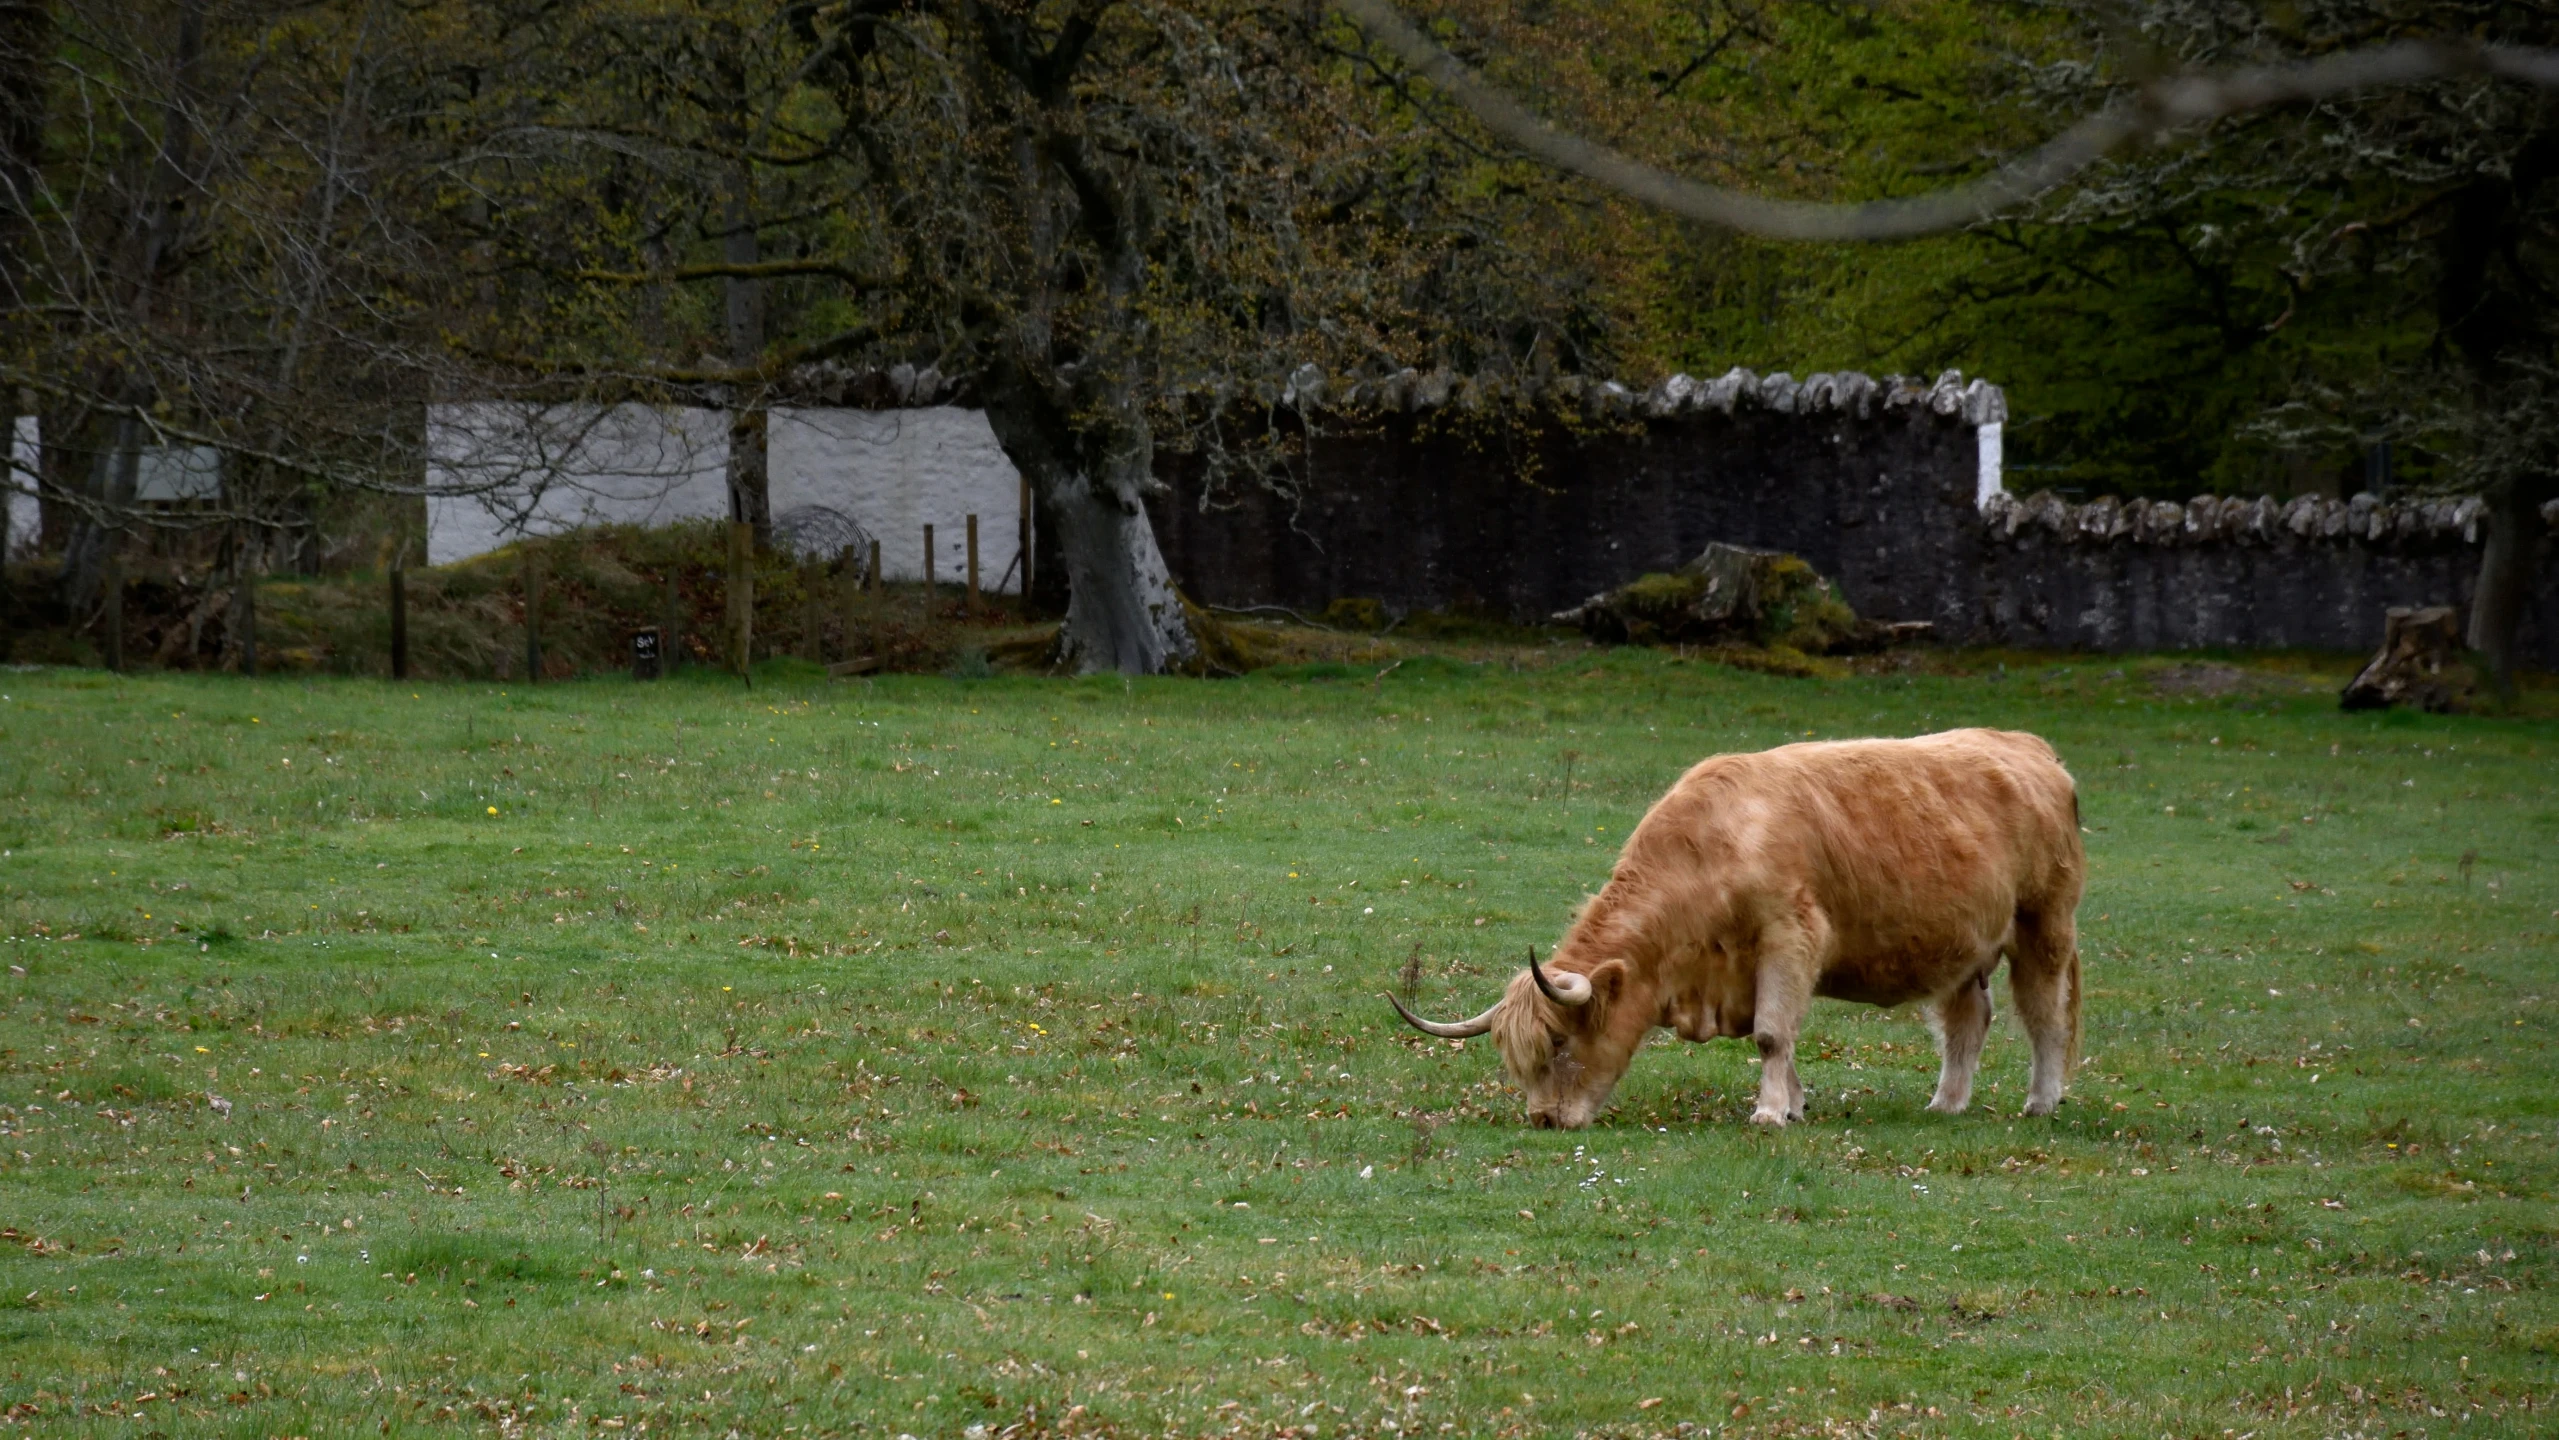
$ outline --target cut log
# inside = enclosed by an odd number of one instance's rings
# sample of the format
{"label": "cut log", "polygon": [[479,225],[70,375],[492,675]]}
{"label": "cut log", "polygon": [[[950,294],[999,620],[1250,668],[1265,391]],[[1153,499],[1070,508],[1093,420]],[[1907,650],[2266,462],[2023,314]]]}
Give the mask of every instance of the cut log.
{"label": "cut log", "polygon": [[2478,679],[2465,655],[2459,613],[2451,606],[2421,608],[2393,607],[2386,612],[2384,637],[2379,651],[2341,692],[2341,708],[2351,711],[2410,705],[2432,713],[2458,713],[2467,709]]}

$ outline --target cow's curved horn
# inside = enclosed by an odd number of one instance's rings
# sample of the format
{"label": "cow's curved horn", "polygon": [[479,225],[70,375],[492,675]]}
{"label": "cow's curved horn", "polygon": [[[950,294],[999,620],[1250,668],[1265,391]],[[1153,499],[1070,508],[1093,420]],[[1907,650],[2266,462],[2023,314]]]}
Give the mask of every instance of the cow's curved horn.
{"label": "cow's curved horn", "polygon": [[1499,1002],[1478,1015],[1460,1022],[1433,1022],[1416,1015],[1391,993],[1386,996],[1397,1012],[1408,1024],[1425,1033],[1444,1038],[1459,1039],[1481,1036],[1491,1029],[1494,1015],[1500,1007]]}
{"label": "cow's curved horn", "polygon": [[1536,985],[1548,999],[1559,1006],[1575,1008],[1587,1005],[1594,995],[1588,978],[1568,971],[1551,980],[1539,966],[1532,946],[1529,955],[1529,970]]}

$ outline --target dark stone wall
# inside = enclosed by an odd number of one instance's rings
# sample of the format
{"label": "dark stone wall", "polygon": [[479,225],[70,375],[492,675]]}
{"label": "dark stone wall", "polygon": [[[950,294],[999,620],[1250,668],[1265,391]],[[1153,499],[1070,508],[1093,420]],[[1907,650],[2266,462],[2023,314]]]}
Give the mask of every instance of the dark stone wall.
{"label": "dark stone wall", "polygon": [[[1553,423],[1505,427],[1443,408],[1330,425],[1309,437],[1289,495],[1256,488],[1202,505],[1197,462],[1168,456],[1152,512],[1170,568],[1193,599],[1224,606],[1280,605],[1311,613],[1338,596],[1372,596],[1396,611],[1447,610],[1531,623],[1648,571],[1672,570],[1715,540],[1796,552],[1836,579],[1861,616],[1932,622],[1944,642],[2099,650],[2288,647],[2365,651],[2377,644],[2390,605],[2467,604],[2478,562],[2476,507],[2252,501],[2071,506],[2046,495],[1976,507],[1978,396],[1968,412],[1939,394],[1903,389],[1886,401],[1764,408],[1650,404],[1596,427]],[[2523,639],[2531,664],[2559,668],[2559,558],[2545,535]]]}
{"label": "dark stone wall", "polygon": [[[2050,535],[2028,535],[1987,546],[1975,628],[1983,637],[2017,645],[2113,650],[2212,647],[2289,647],[2363,650],[2378,645],[2384,611],[2394,605],[2452,604],[2467,610],[2478,567],[2478,546],[2456,540],[2388,549],[2360,541],[2278,539],[2270,543],[2223,540],[2178,547],[2075,543]],[[2559,661],[2551,641],[2559,607],[2546,543],[2523,643],[2539,666]]]}
{"label": "dark stone wall", "polygon": [[[2270,499],[2200,497],[2185,504],[2100,501],[2074,506],[2040,494],[2021,501],[2002,495],[1986,510],[1972,540],[1980,559],[1970,588],[1969,635],[1986,642],[2096,650],[2289,647],[2366,651],[2378,645],[2387,608],[2447,604],[2467,610],[2477,575],[2485,508],[2472,501],[2299,498],[2280,506]],[[2519,639],[2528,664],[2559,666],[2559,565],[2547,525],[2536,539],[2535,581]]]}
{"label": "dark stone wall", "polygon": [[1921,611],[1952,582],[1965,531],[1980,526],[1973,509],[1974,430],[1960,419],[1907,411],[1867,417],[1750,412],[1677,416],[1584,435],[1555,427],[1491,437],[1431,414],[1394,416],[1363,430],[1321,433],[1308,440],[1292,496],[1255,489],[1202,509],[1196,467],[1175,461],[1164,468],[1170,492],[1152,507],[1161,546],[1185,591],[1205,603],[1319,609],[1335,596],[1375,596],[1394,610],[1454,610],[1531,623],[1644,572],[1674,569],[1716,539],[1795,551],[1838,578],[1861,609]]}

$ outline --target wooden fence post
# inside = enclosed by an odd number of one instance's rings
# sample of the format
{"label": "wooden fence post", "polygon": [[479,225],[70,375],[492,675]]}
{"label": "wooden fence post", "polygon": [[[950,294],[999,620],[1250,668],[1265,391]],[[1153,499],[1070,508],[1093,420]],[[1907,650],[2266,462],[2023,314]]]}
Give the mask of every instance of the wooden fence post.
{"label": "wooden fence post", "polygon": [[1021,582],[1020,594],[1026,616],[1032,588],[1032,487],[1025,476],[1019,482],[1019,512],[1017,518],[1017,545]]}
{"label": "wooden fence post", "polygon": [[799,575],[803,587],[802,606],[802,653],[804,658],[814,663],[824,663],[824,644],[823,565],[808,563],[800,566]]}
{"label": "wooden fence post", "polygon": [[675,563],[670,561],[666,577],[662,605],[660,670],[662,675],[672,676],[682,653],[685,615],[680,584],[680,573]]}
{"label": "wooden fence post", "polygon": [[241,675],[254,678],[258,673],[256,613],[257,561],[244,541],[239,554],[234,598],[225,621],[226,635],[238,659]]}
{"label": "wooden fence post", "polygon": [[540,619],[543,579],[540,548],[528,538],[523,547],[523,597],[525,613],[525,659],[527,683],[540,683],[542,668],[540,637]]}
{"label": "wooden fence post", "polygon": [[837,594],[841,635],[841,645],[844,657],[851,658],[859,629],[859,600],[864,579],[856,546],[848,544],[840,550]]}
{"label": "wooden fence post", "polygon": [[881,543],[874,538],[869,544],[867,579],[867,588],[875,595],[880,594],[883,584]]}
{"label": "wooden fence post", "polygon": [[933,601],[936,582],[935,527],[929,523],[923,526],[924,542],[924,599],[928,614]]}
{"label": "wooden fence post", "polygon": [[407,605],[404,567],[395,560],[388,574],[388,593],[390,616],[390,663],[392,679],[403,680],[408,679],[410,665]]}
{"label": "wooden fence post", "polygon": [[979,517],[973,513],[966,515],[966,611],[973,616],[978,611],[980,600]]}
{"label": "wooden fence post", "polygon": [[125,668],[123,603],[124,597],[123,534],[120,529],[109,529],[104,544],[105,552],[102,558],[102,625],[107,669],[120,673]]}
{"label": "wooden fence post", "polygon": [[740,520],[731,524],[729,532],[727,589],[729,631],[728,642],[730,663],[734,672],[742,676],[750,674],[753,633],[753,526]]}

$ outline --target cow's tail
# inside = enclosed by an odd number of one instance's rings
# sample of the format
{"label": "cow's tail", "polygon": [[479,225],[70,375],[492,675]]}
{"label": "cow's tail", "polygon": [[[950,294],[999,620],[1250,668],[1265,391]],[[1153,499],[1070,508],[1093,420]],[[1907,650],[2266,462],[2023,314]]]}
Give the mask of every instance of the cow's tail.
{"label": "cow's tail", "polygon": [[2080,1059],[2082,1024],[2082,972],[2080,952],[2075,936],[2070,948],[2066,971],[2066,979],[2068,987],[2066,1064],[2063,1073],[2065,1077],[2074,1076]]}
{"label": "cow's tail", "polygon": [[[2067,1062],[2063,1073],[2066,1078],[2075,1074],[2080,1058],[2082,1026],[2082,969],[2075,919],[2066,970],[2068,989],[2067,1020]],[[2085,874],[2084,850],[2078,843],[2080,830],[2084,827],[2080,806],[2080,799],[2074,779],[2071,786],[2073,849],[2081,854],[2081,875]]]}

